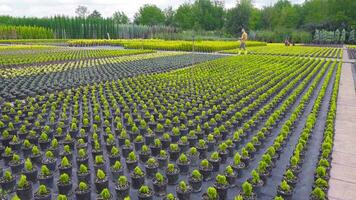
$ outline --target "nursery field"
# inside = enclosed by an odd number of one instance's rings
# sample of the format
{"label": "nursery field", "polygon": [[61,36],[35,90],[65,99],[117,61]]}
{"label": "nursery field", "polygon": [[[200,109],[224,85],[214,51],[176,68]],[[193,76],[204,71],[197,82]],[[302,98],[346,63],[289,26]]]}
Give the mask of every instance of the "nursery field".
{"label": "nursery field", "polygon": [[[36,45],[28,46],[0,46],[0,184],[1,188],[0,199],[34,199],[39,200],[62,199],[84,200],[97,199],[148,200],[152,199],[179,200],[199,199],[210,200],[263,200],[304,199],[322,200],[327,199],[328,186],[334,131],[334,125],[341,68],[341,49],[303,46],[285,47],[278,45],[251,47],[246,55],[235,55],[239,50],[230,50],[231,55],[169,51],[154,51],[160,48],[122,50],[43,46]],[[212,48],[204,46],[205,51],[218,51],[228,49],[213,43]]]}

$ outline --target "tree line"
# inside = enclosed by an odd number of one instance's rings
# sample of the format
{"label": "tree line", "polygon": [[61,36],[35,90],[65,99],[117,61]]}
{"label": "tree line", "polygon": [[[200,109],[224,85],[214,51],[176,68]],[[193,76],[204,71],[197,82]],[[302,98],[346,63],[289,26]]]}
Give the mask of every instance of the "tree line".
{"label": "tree line", "polygon": [[222,0],[196,0],[190,3],[183,3],[176,9],[169,8],[161,9],[153,4],[147,4],[142,6],[137,12],[131,22],[125,11],[118,11],[108,18],[103,18],[100,12],[96,10],[89,12],[87,7],[83,6],[79,6],[76,10],[77,17],[56,16],[49,18],[21,18],[4,16],[0,18],[0,24],[15,25],[33,25],[51,28],[54,32],[57,38],[107,38],[109,33],[112,38],[151,37],[164,34],[169,35],[182,30],[186,30],[215,32],[222,36],[237,37],[241,33],[241,29],[244,28],[250,32],[254,38],[270,41],[280,41],[287,37],[291,37],[296,36],[296,40],[311,41],[316,30],[324,30],[335,31],[336,29],[350,31],[356,27],[356,0],[306,0],[301,4],[293,4],[287,0],[279,0],[275,4],[261,8],[255,7],[251,0],[238,0],[233,8],[226,9]]}

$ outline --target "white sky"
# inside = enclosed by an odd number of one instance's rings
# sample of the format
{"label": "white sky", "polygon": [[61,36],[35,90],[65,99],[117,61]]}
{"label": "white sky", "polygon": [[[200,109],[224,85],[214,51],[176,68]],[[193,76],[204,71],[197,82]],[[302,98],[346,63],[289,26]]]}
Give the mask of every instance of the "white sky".
{"label": "white sky", "polygon": [[[195,0],[0,0],[0,15],[23,16],[34,16],[39,17],[52,16],[57,14],[73,16],[75,15],[75,10],[78,5],[83,5],[88,7],[89,11],[97,10],[105,17],[110,17],[114,12],[118,10],[123,11],[132,19],[134,15],[142,5],[147,4],[155,4],[162,9],[172,6],[174,10],[175,9],[185,2],[193,1]],[[264,6],[271,5],[278,0],[253,0],[255,6],[260,8]],[[231,8],[236,4],[236,0],[224,0],[226,8]],[[300,3],[305,0],[290,0],[295,3]]]}

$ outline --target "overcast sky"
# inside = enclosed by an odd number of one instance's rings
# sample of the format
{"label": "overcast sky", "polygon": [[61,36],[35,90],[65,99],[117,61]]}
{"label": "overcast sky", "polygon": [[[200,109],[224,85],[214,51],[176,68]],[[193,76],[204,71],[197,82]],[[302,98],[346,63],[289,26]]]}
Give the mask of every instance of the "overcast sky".
{"label": "overcast sky", "polygon": [[[75,10],[78,5],[83,5],[88,7],[90,11],[97,10],[105,17],[109,17],[117,10],[123,11],[132,19],[134,15],[142,5],[147,4],[155,4],[162,9],[172,6],[174,10],[179,7],[183,2],[195,1],[193,0],[0,0],[0,15],[23,16],[35,16],[39,17],[52,16],[57,14],[73,16],[75,15]],[[260,7],[271,5],[278,0],[253,0],[255,6]],[[236,0],[225,0],[225,8],[231,8],[236,4]],[[300,3],[305,0],[290,0],[295,3]]]}

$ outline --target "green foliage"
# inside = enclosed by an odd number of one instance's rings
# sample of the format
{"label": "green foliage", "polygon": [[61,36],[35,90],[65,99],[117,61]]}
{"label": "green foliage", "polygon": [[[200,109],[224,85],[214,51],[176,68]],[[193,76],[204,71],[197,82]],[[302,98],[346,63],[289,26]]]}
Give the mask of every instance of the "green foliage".
{"label": "green foliage", "polygon": [[164,179],[163,175],[161,173],[157,172],[155,175],[156,180],[160,183],[162,183]]}
{"label": "green foliage", "polygon": [[101,198],[105,199],[106,200],[110,199],[112,195],[111,195],[110,191],[106,188],[102,190],[100,194]]}
{"label": "green foliage", "polygon": [[70,182],[70,178],[68,174],[64,173],[60,175],[59,179],[60,183],[64,184],[68,184]]}
{"label": "green foliage", "polygon": [[286,192],[291,190],[290,186],[288,184],[285,180],[283,180],[280,186],[280,187],[283,191],[287,191]]}
{"label": "green foliage", "polygon": [[201,180],[202,179],[202,175],[199,171],[199,170],[196,169],[192,171],[192,177],[197,180]]}
{"label": "green foliage", "polygon": [[63,167],[67,167],[71,166],[71,164],[66,156],[64,156],[61,161],[61,166]]}
{"label": "green foliage", "polygon": [[246,181],[246,183],[245,181],[242,185],[243,194],[249,197],[250,196],[252,195],[253,189],[252,185]]}
{"label": "green foliage", "polygon": [[25,175],[21,175],[20,178],[19,182],[18,183],[18,188],[23,189],[29,185],[29,181],[28,183],[27,178]]}
{"label": "green foliage", "polygon": [[211,199],[212,200],[217,199],[218,195],[217,190],[213,187],[209,187],[207,190],[207,194],[210,200]]}
{"label": "green foliage", "polygon": [[144,175],[144,173],[139,166],[137,166],[134,168],[134,172],[133,173],[138,176],[141,177],[145,176]]}
{"label": "green foliage", "polygon": [[96,175],[98,179],[103,180],[106,178],[106,175],[104,171],[100,169],[98,169]]}
{"label": "green foliage", "polygon": [[180,190],[184,192],[187,191],[188,187],[185,181],[181,181],[179,184],[179,188],[182,189]]}
{"label": "green foliage", "polygon": [[324,200],[326,195],[322,189],[318,187],[316,187],[312,192],[313,197],[314,197],[319,200]]}
{"label": "green foliage", "polygon": [[42,195],[43,196],[49,194],[50,191],[49,191],[45,185],[40,185],[38,189],[38,194]]}
{"label": "green foliage", "polygon": [[47,166],[46,165],[42,165],[41,168],[41,174],[44,176],[49,176],[51,173]]}
{"label": "green foliage", "polygon": [[79,172],[82,174],[84,174],[88,172],[88,171],[87,167],[83,164],[81,164],[79,168]]}
{"label": "green foliage", "polygon": [[165,16],[162,10],[155,5],[152,4],[152,5],[147,4],[145,5],[139,9],[138,13],[136,13],[134,21],[136,24],[151,25],[157,25],[164,24],[165,18]]}
{"label": "green foliage", "polygon": [[120,161],[115,161],[115,162],[112,168],[116,170],[117,170],[121,169],[122,165]]}
{"label": "green foliage", "polygon": [[118,179],[118,184],[123,187],[127,185],[128,181],[127,182],[127,177],[125,176],[120,176]]}
{"label": "green foliage", "polygon": [[136,161],[137,159],[137,158],[134,152],[132,152],[134,151],[130,152],[127,159],[130,161]]}
{"label": "green foliage", "polygon": [[33,166],[31,161],[30,158],[27,158],[25,161],[25,169],[28,171],[32,171],[33,170]]}
{"label": "green foliage", "polygon": [[150,190],[150,188],[148,186],[144,185],[140,187],[139,192],[142,194],[149,194]]}
{"label": "green foliage", "polygon": [[78,186],[79,190],[82,191],[87,191],[89,187],[88,186],[85,182],[80,182]]}

